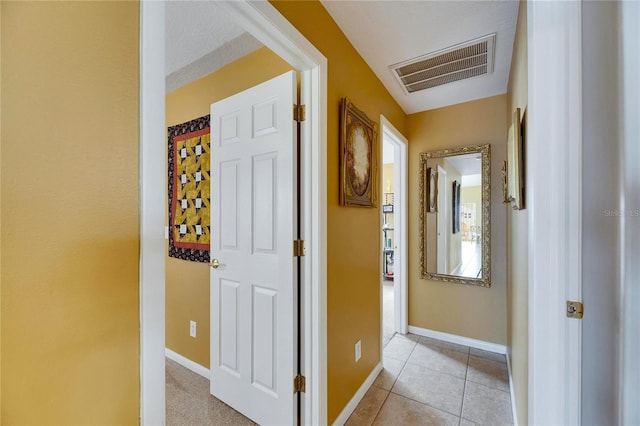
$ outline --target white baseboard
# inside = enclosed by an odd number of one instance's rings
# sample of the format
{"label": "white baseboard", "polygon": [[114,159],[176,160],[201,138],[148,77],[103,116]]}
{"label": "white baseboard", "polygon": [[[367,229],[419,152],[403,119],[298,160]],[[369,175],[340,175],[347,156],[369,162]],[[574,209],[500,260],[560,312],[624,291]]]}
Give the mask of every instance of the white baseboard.
{"label": "white baseboard", "polygon": [[513,380],[512,372],[510,362],[510,357],[508,352],[506,355],[507,366],[509,379],[510,391],[511,404],[512,408],[513,424],[514,426],[518,426],[518,422],[516,406],[515,395]]}
{"label": "white baseboard", "polygon": [[407,330],[411,333],[440,340],[463,345],[491,352],[502,354],[506,354],[506,347],[507,346],[484,341],[437,331],[422,328],[409,325]]}
{"label": "white baseboard", "polygon": [[356,408],[366,393],[370,388],[380,372],[382,371],[383,367],[382,362],[379,362],[373,369],[370,374],[334,422],[332,426],[343,426]]}
{"label": "white baseboard", "polygon": [[165,347],[165,356],[170,359],[176,362],[186,368],[210,380],[210,370],[203,366]]}

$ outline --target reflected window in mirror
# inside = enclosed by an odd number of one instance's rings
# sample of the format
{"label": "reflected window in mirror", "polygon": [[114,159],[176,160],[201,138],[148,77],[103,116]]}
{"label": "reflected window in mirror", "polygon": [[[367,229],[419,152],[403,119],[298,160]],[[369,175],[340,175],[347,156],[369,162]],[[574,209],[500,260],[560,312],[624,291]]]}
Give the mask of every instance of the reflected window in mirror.
{"label": "reflected window in mirror", "polygon": [[458,283],[490,287],[490,146],[486,144],[461,148],[420,153],[420,258],[422,278]]}

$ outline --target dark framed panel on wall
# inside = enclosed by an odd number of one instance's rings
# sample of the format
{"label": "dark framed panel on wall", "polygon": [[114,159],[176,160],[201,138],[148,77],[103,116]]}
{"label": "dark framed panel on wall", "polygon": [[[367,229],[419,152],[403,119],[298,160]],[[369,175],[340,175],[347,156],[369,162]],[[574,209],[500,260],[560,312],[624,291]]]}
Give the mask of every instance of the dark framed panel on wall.
{"label": "dark framed panel on wall", "polygon": [[460,200],[461,184],[457,181],[453,181],[452,186],[452,233],[456,234],[460,232]]}

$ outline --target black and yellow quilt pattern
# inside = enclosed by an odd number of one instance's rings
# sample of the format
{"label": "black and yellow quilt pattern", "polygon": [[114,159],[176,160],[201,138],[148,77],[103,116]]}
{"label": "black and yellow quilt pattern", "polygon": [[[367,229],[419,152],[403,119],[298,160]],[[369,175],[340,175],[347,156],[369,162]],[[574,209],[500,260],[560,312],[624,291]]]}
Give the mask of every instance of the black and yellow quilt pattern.
{"label": "black and yellow quilt pattern", "polygon": [[208,263],[210,254],[210,116],[208,115],[168,128],[168,149],[169,235],[169,256],[180,259]]}

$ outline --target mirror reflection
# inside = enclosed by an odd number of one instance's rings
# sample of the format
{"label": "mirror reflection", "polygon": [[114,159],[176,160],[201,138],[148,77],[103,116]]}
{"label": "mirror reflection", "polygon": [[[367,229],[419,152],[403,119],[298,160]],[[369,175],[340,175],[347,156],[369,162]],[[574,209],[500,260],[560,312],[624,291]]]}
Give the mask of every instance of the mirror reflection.
{"label": "mirror reflection", "polygon": [[422,274],[424,278],[485,286],[490,287],[489,222],[489,201],[490,187],[489,144],[452,150],[445,150],[421,154],[421,244]]}

